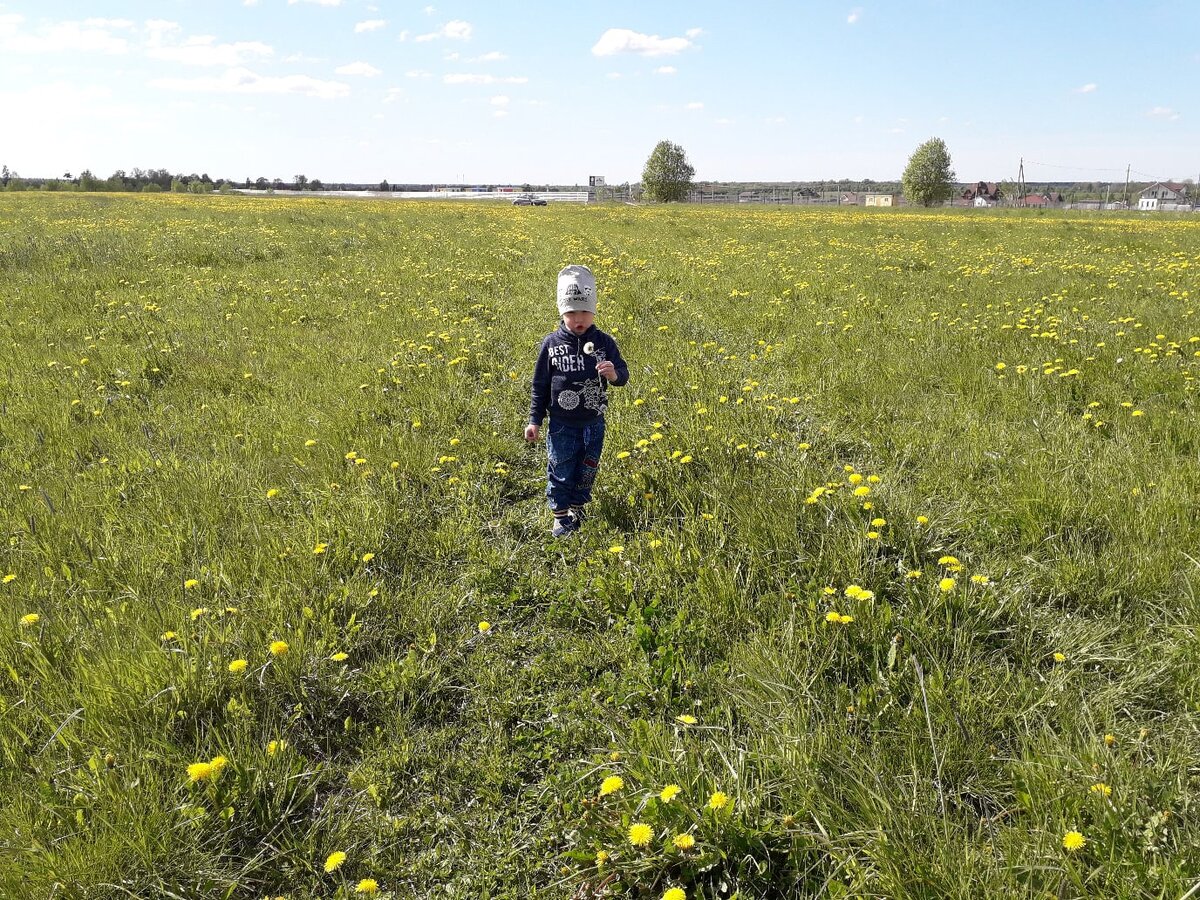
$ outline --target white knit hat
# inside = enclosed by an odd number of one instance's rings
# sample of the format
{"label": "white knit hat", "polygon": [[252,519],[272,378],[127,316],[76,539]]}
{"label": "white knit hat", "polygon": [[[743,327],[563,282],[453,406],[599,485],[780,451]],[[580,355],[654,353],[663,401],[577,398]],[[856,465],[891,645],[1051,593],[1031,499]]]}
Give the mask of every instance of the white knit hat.
{"label": "white knit hat", "polygon": [[591,271],[585,266],[572,264],[565,267],[558,273],[557,290],[557,307],[560,315],[570,311],[586,311],[595,313],[597,306],[597,296],[595,278]]}

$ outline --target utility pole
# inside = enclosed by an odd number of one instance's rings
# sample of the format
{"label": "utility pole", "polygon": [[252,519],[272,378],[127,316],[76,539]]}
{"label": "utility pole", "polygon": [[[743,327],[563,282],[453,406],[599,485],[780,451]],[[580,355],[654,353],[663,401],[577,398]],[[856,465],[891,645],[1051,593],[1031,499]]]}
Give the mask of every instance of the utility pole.
{"label": "utility pole", "polygon": [[1127,164],[1126,184],[1125,185],[1124,200],[1125,208],[1128,209],[1129,178],[1131,168],[1131,164]]}
{"label": "utility pole", "polygon": [[1026,187],[1023,166],[1023,157],[1020,158],[1018,179],[1017,184],[1018,204],[1021,208],[1025,206]]}

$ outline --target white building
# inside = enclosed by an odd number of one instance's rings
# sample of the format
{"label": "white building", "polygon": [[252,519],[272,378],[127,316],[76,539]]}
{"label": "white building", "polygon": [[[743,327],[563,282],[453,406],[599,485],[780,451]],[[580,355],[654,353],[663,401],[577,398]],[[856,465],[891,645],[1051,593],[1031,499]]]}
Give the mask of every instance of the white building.
{"label": "white building", "polygon": [[1139,211],[1173,210],[1188,207],[1188,186],[1180,183],[1166,182],[1157,182],[1144,189],[1139,195],[1138,207]]}

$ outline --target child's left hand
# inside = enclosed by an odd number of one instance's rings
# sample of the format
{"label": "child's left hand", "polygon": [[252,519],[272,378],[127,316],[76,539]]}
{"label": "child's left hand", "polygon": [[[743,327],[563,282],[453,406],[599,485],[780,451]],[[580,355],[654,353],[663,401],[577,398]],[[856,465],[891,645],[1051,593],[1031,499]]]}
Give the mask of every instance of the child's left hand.
{"label": "child's left hand", "polygon": [[596,367],[597,374],[610,382],[616,381],[617,376],[614,363],[606,360],[598,363]]}

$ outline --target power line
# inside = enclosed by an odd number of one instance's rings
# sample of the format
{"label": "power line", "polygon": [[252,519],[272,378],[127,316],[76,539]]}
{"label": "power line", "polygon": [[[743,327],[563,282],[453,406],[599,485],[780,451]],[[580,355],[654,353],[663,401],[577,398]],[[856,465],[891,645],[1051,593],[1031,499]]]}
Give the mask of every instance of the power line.
{"label": "power line", "polygon": [[1118,168],[1087,168],[1075,166],[1066,166],[1039,162],[1030,160],[1030,166],[1034,165],[1049,168],[1068,170],[1079,172],[1120,172],[1125,171]]}

